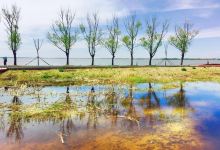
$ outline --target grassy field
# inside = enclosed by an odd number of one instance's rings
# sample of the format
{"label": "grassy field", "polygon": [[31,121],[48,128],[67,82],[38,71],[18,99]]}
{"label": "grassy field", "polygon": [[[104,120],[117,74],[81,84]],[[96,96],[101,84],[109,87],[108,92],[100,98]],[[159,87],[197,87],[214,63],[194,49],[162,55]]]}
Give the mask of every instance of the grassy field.
{"label": "grassy field", "polygon": [[164,83],[180,81],[180,82],[191,81],[211,81],[220,82],[220,68],[211,67],[207,68],[201,67],[187,67],[183,68],[179,67],[148,67],[144,68],[110,68],[88,69],[78,69],[66,70],[62,69],[52,70],[11,70],[4,73],[0,75],[0,86],[11,86],[24,84],[31,85],[68,85],[91,84],[120,84],[141,83],[145,82]]}

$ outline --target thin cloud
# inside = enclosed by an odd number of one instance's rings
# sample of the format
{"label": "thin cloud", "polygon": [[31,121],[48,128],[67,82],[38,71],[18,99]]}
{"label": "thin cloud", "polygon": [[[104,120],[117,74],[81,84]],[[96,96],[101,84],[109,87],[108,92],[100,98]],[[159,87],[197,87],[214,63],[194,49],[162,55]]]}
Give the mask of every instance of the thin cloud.
{"label": "thin cloud", "polygon": [[169,0],[168,3],[168,7],[163,10],[164,11],[172,11],[179,10],[196,9],[211,9],[220,8],[220,6],[219,2],[217,3],[218,2],[213,2],[201,0]]}
{"label": "thin cloud", "polygon": [[[199,30],[199,34],[194,38],[198,39],[213,38],[220,38],[220,27],[211,27],[213,28],[201,29]],[[168,41],[169,37],[175,34],[175,32],[173,31],[169,32],[168,32],[165,37],[164,40],[164,41]]]}
{"label": "thin cloud", "polygon": [[199,39],[204,38],[220,38],[220,27],[212,27],[214,28],[203,29],[200,31],[198,36],[197,37],[197,38],[201,38]]}

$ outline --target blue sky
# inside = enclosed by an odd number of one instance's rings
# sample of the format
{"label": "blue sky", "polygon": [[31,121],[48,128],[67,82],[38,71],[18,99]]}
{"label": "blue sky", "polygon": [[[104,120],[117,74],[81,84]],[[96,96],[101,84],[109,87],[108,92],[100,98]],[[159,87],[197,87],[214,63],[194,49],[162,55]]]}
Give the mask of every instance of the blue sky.
{"label": "blue sky", "polygon": [[[31,57],[36,55],[33,42],[33,38],[40,38],[45,39],[40,54],[43,57],[65,57],[65,55],[55,47],[48,42],[46,35],[50,28],[51,23],[55,20],[60,9],[61,8],[69,8],[76,12],[76,18],[74,23],[76,26],[85,21],[86,13],[99,12],[101,23],[103,28],[110,21],[113,14],[117,14],[120,19],[121,26],[123,29],[123,22],[125,18],[130,16],[135,11],[139,19],[143,22],[143,26],[138,37],[144,36],[144,31],[145,27],[144,24],[145,20],[153,16],[157,16],[161,20],[169,20],[170,26],[168,35],[173,34],[175,25],[181,25],[185,19],[189,20],[194,24],[194,28],[199,30],[200,33],[195,40],[194,40],[186,57],[197,58],[216,58],[220,57],[220,21],[219,17],[220,11],[220,0],[142,0],[69,0],[0,0],[0,8],[9,7],[13,4],[15,4],[21,8],[21,14],[20,29],[22,37],[22,45],[18,52],[18,57]],[[3,18],[1,19],[0,26],[0,57],[5,56],[13,56],[7,45],[7,40]],[[84,58],[88,58],[90,57],[88,52],[86,43],[80,39],[73,48],[71,53],[71,57]],[[147,52],[143,48],[139,47],[135,50],[135,58],[148,58]],[[98,47],[96,57],[102,57],[106,58],[110,57],[108,51],[102,47]],[[129,53],[125,47],[121,47],[117,53],[117,57],[122,58],[129,57]],[[173,47],[169,45],[168,57],[180,57],[179,51]],[[155,57],[164,57],[164,52],[163,47],[161,47]]]}

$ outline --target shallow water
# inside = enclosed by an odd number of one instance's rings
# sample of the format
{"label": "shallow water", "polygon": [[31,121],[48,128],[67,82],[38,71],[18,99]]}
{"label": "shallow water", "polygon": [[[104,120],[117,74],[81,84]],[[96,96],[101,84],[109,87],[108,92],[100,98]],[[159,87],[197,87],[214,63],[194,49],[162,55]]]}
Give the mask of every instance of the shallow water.
{"label": "shallow water", "polygon": [[[8,150],[9,149],[54,149],[83,149],[87,150],[92,149],[160,149],[219,149],[220,129],[220,84],[216,83],[201,82],[195,83],[183,83],[185,84],[176,83],[178,88],[162,90],[163,85],[150,83],[134,85],[102,85],[94,86],[46,87],[40,87],[0,88],[0,97],[0,149]],[[21,111],[16,106],[29,106],[35,104],[41,107],[48,107],[56,102],[65,103],[69,105],[74,105],[74,112],[64,116],[58,115],[58,117],[47,116],[41,117],[38,116],[24,117],[15,113]],[[4,105],[11,105],[5,109]]]}

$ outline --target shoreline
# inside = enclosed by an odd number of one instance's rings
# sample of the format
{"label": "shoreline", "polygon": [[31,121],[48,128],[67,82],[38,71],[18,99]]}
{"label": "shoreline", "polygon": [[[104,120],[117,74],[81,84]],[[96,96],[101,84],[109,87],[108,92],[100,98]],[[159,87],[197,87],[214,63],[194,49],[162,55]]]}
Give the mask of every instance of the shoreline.
{"label": "shoreline", "polygon": [[157,67],[166,68],[173,68],[196,67],[220,67],[220,64],[214,64],[206,65],[208,64],[204,64],[200,65],[182,65],[184,66],[175,65],[171,66],[157,65],[148,66],[150,65],[137,66],[137,65],[132,66],[128,65],[122,66],[117,65],[113,66],[109,65],[110,66],[102,66],[98,65],[90,66],[92,65],[86,66],[76,66],[72,65],[66,66],[12,66],[0,66],[0,68],[3,68],[9,70],[44,70],[61,69],[93,69],[100,69],[117,68],[115,69],[120,68],[118,69],[123,68],[121,69],[125,68],[129,69],[130,68],[153,68]]}

